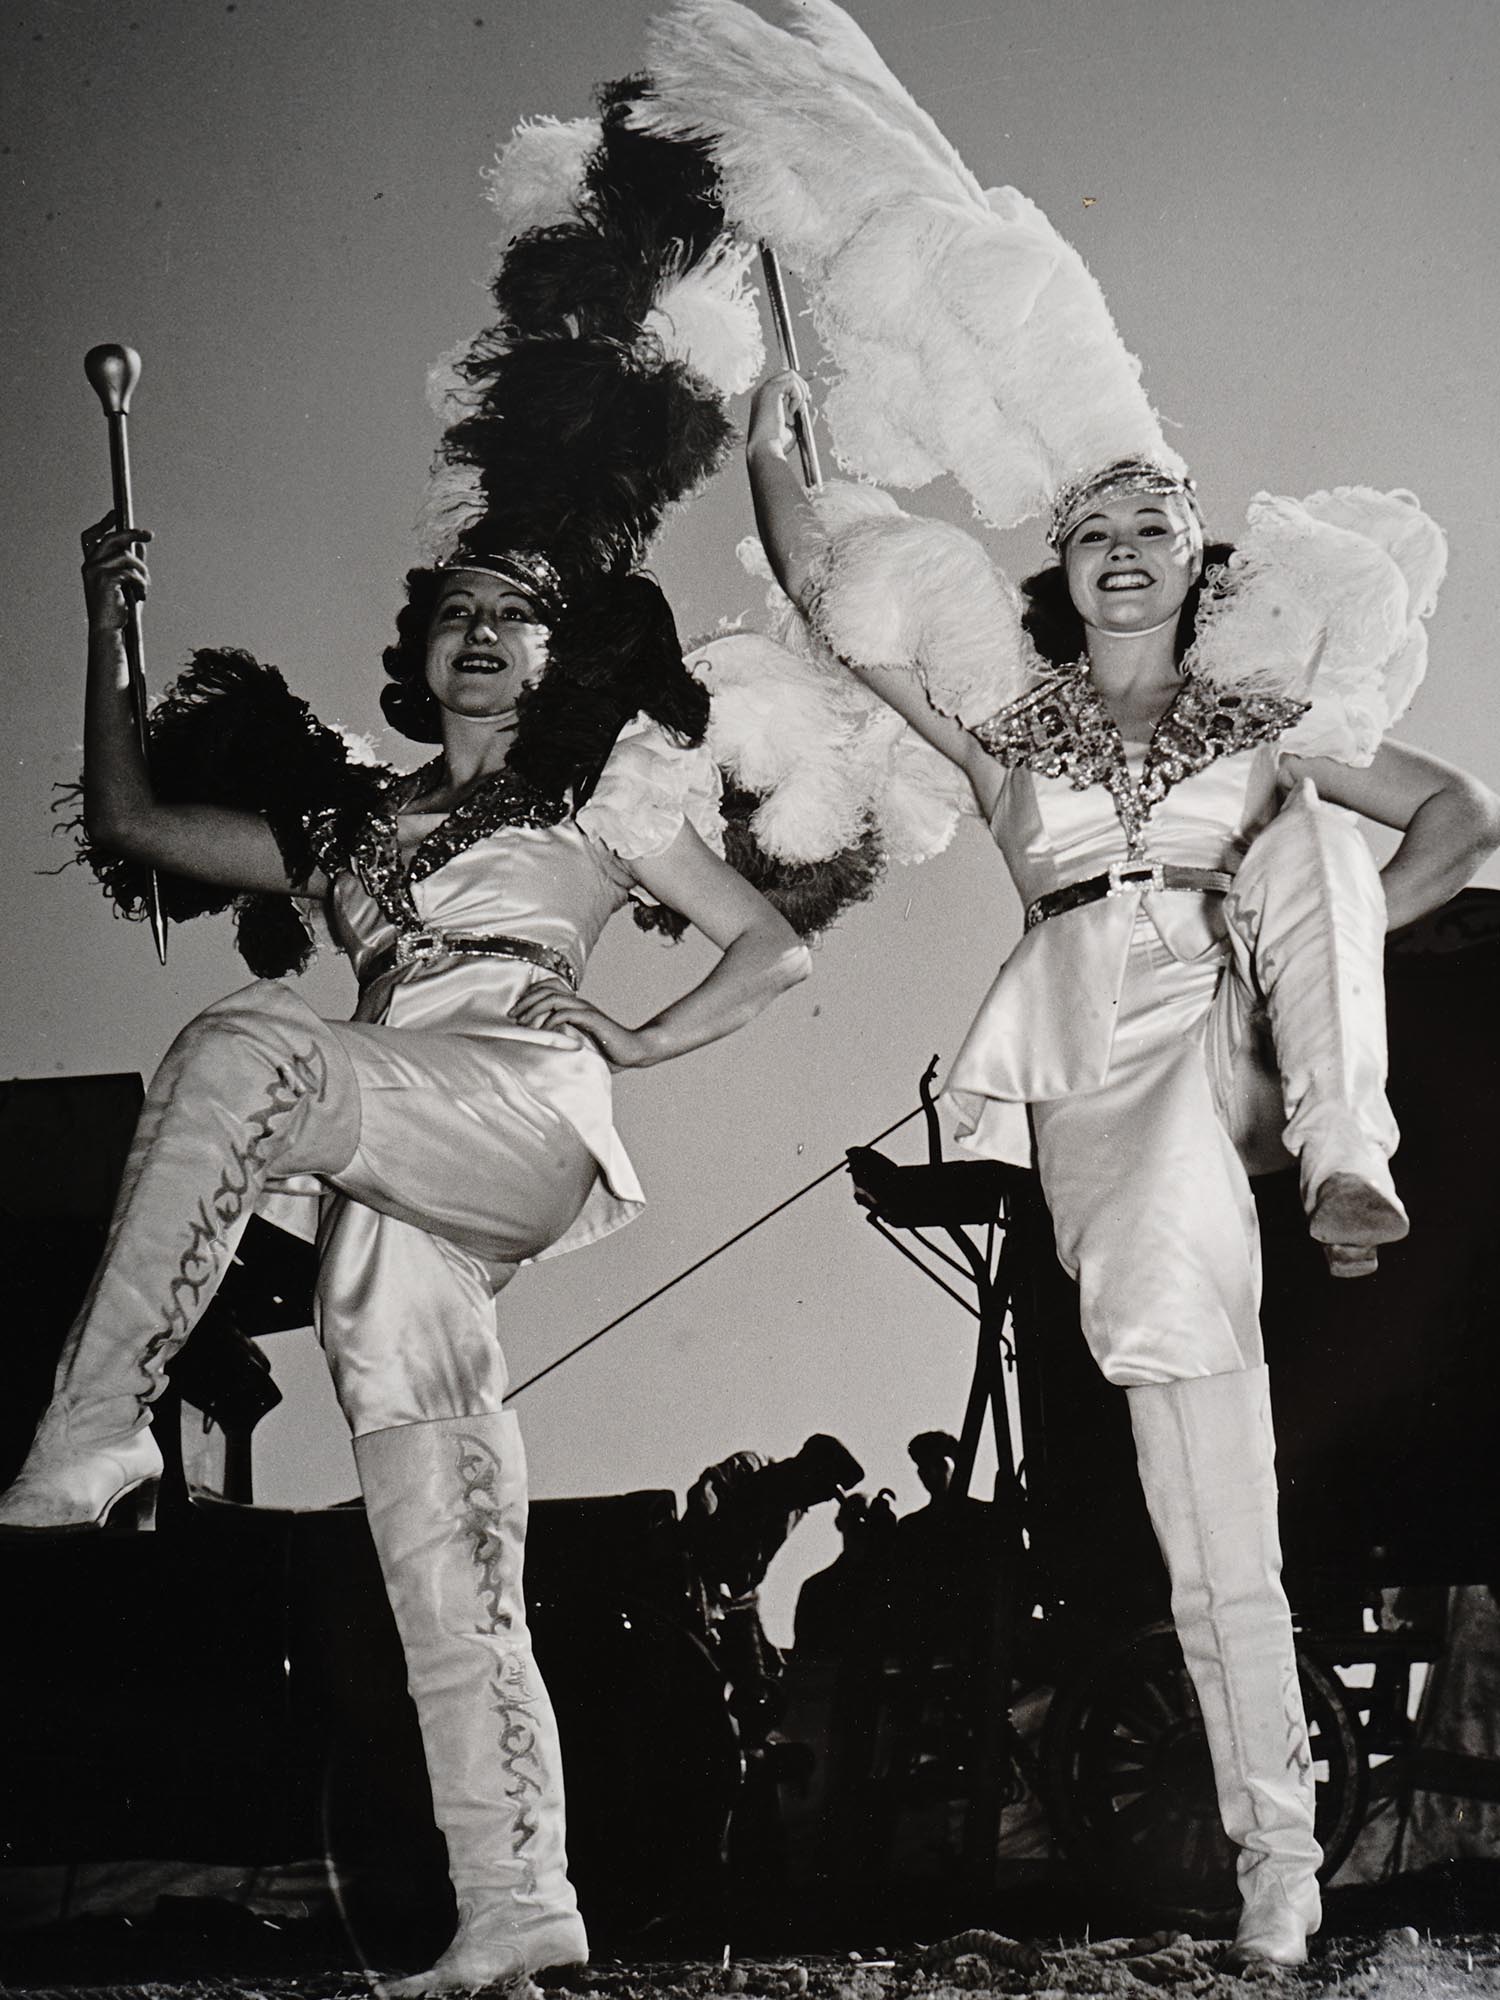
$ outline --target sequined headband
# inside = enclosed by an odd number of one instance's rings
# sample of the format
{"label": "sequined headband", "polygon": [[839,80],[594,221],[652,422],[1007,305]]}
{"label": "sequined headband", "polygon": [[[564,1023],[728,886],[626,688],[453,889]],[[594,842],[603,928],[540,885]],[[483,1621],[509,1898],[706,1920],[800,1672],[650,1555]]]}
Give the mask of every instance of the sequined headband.
{"label": "sequined headband", "polygon": [[497,554],[471,557],[459,555],[439,566],[445,572],[475,571],[492,575],[512,585],[544,612],[549,620],[555,618],[565,607],[565,596],[559,574],[550,561],[538,551],[517,550]]}
{"label": "sequined headband", "polygon": [[1047,535],[1048,545],[1057,552],[1073,528],[1104,501],[1130,494],[1172,495],[1184,499],[1201,526],[1195,495],[1195,483],[1188,477],[1174,473],[1146,459],[1121,459],[1064,487],[1054,503]]}

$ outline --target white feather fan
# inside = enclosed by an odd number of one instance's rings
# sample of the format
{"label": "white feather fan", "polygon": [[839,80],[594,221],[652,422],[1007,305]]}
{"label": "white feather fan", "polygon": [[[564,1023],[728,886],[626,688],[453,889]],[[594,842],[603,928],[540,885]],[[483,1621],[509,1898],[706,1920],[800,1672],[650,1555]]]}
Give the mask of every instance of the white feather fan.
{"label": "white feather fan", "polygon": [[974,810],[966,779],[959,770],[915,736],[897,714],[849,675],[815,639],[784,597],[773,591],[773,620],[780,634],[730,633],[695,649],[687,663],[711,694],[711,715],[707,740],[715,761],[744,789],[766,794],[751,823],[756,839],[776,859],[795,864],[828,860],[873,825],[886,858],[904,862],[928,859],[950,843],[961,812]]}
{"label": "white feather fan", "polygon": [[1446,539],[1410,493],[1350,486],[1313,494],[1303,501],[1261,493],[1250,504],[1246,536],[1199,617],[1196,670],[1216,683],[1310,700],[1309,714],[1281,740],[1287,750],[1368,765],[1385,732],[1404,713],[1425,673],[1427,646],[1423,621],[1431,615],[1446,565]]}
{"label": "white feather fan", "polygon": [[987,718],[1022,693],[1038,664],[1021,631],[1018,593],[973,537],[948,523],[906,515],[883,491],[833,484],[815,496],[815,510],[830,536],[812,579],[809,608],[816,631],[836,654],[869,666],[897,666],[916,670],[934,706],[968,724]]}

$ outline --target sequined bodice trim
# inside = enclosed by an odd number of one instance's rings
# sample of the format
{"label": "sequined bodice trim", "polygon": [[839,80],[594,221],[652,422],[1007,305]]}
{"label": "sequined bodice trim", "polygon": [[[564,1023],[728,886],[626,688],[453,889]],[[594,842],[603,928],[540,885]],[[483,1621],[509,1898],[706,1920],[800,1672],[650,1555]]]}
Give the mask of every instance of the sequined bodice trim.
{"label": "sequined bodice trim", "polygon": [[403,776],[395,776],[384,786],[382,798],[345,846],[332,808],[311,816],[307,830],[320,866],[330,876],[350,869],[401,937],[425,928],[412,896],[412,887],[482,839],[508,828],[546,829],[561,823],[572,810],[566,802],[548,796],[504,769],[479,783],[418,845],[404,865],[397,835],[397,817],[404,804],[421,795],[440,767],[435,762]]}
{"label": "sequined bodice trim", "polygon": [[1144,831],[1153,810],[1177,784],[1225,756],[1277,738],[1305,713],[1307,704],[1276,696],[1235,692],[1189,674],[1153,731],[1139,781],[1133,777],[1121,732],[1081,667],[1056,672],[973,730],[975,737],[1000,763],[1066,779],[1075,791],[1100,783],[1110,792],[1132,858],[1144,852]]}

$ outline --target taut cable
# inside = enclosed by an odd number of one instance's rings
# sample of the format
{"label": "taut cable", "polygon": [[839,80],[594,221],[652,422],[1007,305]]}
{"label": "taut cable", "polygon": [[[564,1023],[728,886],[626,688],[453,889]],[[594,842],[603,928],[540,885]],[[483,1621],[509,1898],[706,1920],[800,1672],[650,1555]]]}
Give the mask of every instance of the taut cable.
{"label": "taut cable", "polygon": [[[844,1169],[846,1161],[840,1160],[630,1307],[624,1312],[509,1391],[504,1399],[509,1402],[578,1355],[833,1176]],[[866,1143],[874,1147],[921,1114],[920,1104]]]}

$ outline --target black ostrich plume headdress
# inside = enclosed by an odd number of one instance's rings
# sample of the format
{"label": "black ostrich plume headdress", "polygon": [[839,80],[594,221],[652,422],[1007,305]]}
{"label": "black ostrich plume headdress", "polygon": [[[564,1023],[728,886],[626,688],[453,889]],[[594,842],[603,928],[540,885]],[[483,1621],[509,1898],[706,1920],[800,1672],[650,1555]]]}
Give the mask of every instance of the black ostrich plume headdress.
{"label": "black ostrich plume headdress", "polygon": [[[497,315],[453,363],[439,465],[464,483],[461,496],[436,505],[434,525],[446,529],[445,561],[486,560],[519,549],[543,553],[561,576],[565,599],[588,595],[639,565],[668,508],[698,488],[720,465],[733,433],[723,400],[753,383],[763,356],[756,304],[745,282],[746,253],[726,235],[712,167],[703,148],[638,133],[625,121],[647,84],[634,78],[602,87],[596,142],[581,162],[566,160],[554,186],[555,218],[523,229],[506,244],[490,284]],[[515,179],[534,180],[535,127],[522,127],[496,163],[491,195],[503,209]]]}
{"label": "black ostrich plume headdress", "polygon": [[[521,701],[511,766],[547,791],[587,797],[623,724],[642,710],[689,745],[702,741],[708,718],[707,694],[684,666],[670,610],[640,566],[667,510],[701,486],[721,464],[733,435],[724,402],[756,380],[765,355],[755,297],[746,280],[747,250],[726,232],[713,170],[702,147],[637,133],[626,120],[648,85],[638,77],[602,87],[597,122],[563,126],[549,120],[519,127],[491,173],[491,197],[504,218],[505,240],[490,286],[497,317],[443,366],[443,431],[426,511],[428,538],[440,568],[547,563],[557,588],[533,597],[550,632],[546,673]],[[438,733],[411,616],[387,655],[386,717],[420,741]],[[412,574],[414,605],[425,595],[419,571]]]}
{"label": "black ostrich plume headdress", "polygon": [[[690,747],[705,740],[710,693],[685,665],[670,607],[641,565],[667,511],[701,486],[721,464],[733,436],[725,400],[752,387],[765,359],[756,300],[746,278],[750,249],[726,229],[713,164],[696,142],[642,133],[628,121],[650,85],[639,76],[601,88],[597,121],[537,120],[518,128],[489,175],[491,198],[502,217],[501,254],[489,285],[497,316],[446,364],[440,441],[425,516],[430,562],[410,573],[380,703],[389,723],[417,741],[439,741],[438,712],[425,683],[425,635],[445,570],[473,566],[497,571],[526,595],[549,630],[547,670],[521,698],[510,767],[550,796],[587,799],[624,724],[642,710]],[[228,803],[264,813],[282,845],[291,879],[305,879],[313,865],[303,830],[314,815],[344,852],[389,775],[353,762],[337,733],[323,729],[274,672],[241,653],[200,652],[151,722],[153,763],[162,795]],[[734,788],[726,802],[730,858],[806,933],[822,929],[845,904],[867,893],[880,864],[867,830],[848,849],[809,865],[764,853],[748,822],[762,795]],[[285,897],[237,897],[241,949],[257,972],[273,976],[301,965],[312,941]],[[83,852],[124,914],[141,914],[142,871],[87,848]],[[229,894],[171,878],[164,883],[174,918],[225,907]],[[649,928],[681,929],[672,912],[636,913]]]}

